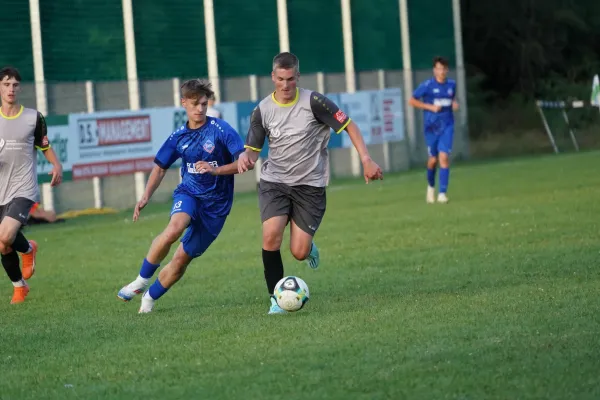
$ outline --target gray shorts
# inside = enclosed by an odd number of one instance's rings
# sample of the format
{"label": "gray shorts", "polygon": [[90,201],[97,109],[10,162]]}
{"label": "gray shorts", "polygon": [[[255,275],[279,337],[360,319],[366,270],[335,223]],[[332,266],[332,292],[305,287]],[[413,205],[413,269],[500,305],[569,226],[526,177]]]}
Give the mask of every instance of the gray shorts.
{"label": "gray shorts", "polygon": [[6,216],[13,218],[20,222],[22,226],[26,225],[35,202],[29,199],[21,197],[17,197],[5,205],[0,205],[0,222]]}
{"label": "gray shorts", "polygon": [[314,236],[324,216],[326,207],[326,188],[303,185],[291,186],[286,184],[269,182],[261,180],[259,184],[258,195],[260,212],[262,223],[273,217],[287,215],[289,219],[293,220],[304,232]]}

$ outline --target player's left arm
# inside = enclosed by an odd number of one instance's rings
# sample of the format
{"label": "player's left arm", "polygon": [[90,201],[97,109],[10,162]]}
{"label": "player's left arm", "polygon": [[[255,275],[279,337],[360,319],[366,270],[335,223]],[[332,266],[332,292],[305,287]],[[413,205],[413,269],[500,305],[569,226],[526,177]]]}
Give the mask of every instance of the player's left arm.
{"label": "player's left arm", "polygon": [[223,124],[224,128],[222,135],[219,142],[226,148],[226,150],[234,161],[231,163],[221,166],[215,167],[205,161],[199,161],[195,163],[195,169],[201,173],[209,173],[214,176],[221,175],[232,175],[238,173],[238,158],[245,150],[245,146],[239,134],[232,127],[227,124]]}
{"label": "player's left arm", "polygon": [[325,96],[317,92],[312,92],[310,101],[311,109],[315,118],[328,126],[337,133],[341,133],[344,129],[347,132],[353,145],[356,149],[363,165],[365,179],[367,183],[371,180],[383,179],[382,169],[372,159],[359,128],[336,104]]}
{"label": "player's left arm", "polygon": [[48,162],[54,167],[49,173],[52,177],[51,182],[51,186],[57,186],[62,182],[63,170],[59,158],[51,147],[47,134],[47,125],[45,119],[42,114],[38,112],[37,117],[36,125],[34,133],[34,144],[37,149],[41,150]]}
{"label": "player's left arm", "polygon": [[452,107],[453,111],[457,111],[459,108],[459,104],[456,98],[456,84],[454,84],[453,87],[453,92]]}

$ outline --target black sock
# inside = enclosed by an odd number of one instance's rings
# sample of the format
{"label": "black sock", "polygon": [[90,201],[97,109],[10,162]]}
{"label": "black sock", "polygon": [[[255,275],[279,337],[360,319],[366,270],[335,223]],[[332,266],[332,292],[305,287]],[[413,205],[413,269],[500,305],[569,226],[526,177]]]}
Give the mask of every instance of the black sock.
{"label": "black sock", "polygon": [[1,261],[4,268],[9,278],[13,282],[17,282],[22,279],[22,275],[19,263],[19,257],[16,251],[13,250],[11,253],[5,255],[1,255]]}
{"label": "black sock", "polygon": [[280,250],[270,251],[262,249],[262,255],[264,267],[264,275],[267,286],[268,291],[271,296],[278,281],[282,279],[284,275],[282,257],[281,258]]}
{"label": "black sock", "polygon": [[12,245],[11,244],[12,249],[20,253],[25,253],[29,251],[30,245],[28,241],[23,234],[23,233],[19,231],[16,236],[14,241]]}

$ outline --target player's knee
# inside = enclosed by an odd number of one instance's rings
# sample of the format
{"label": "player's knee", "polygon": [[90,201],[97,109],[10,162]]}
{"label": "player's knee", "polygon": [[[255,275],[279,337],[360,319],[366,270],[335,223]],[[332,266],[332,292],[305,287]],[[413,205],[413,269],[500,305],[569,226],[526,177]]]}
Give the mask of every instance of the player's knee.
{"label": "player's knee", "polygon": [[3,255],[9,254],[11,251],[10,247],[6,246],[3,242],[0,241],[0,254]]}
{"label": "player's knee", "polygon": [[270,251],[274,251],[280,249],[283,237],[283,236],[280,232],[272,231],[263,232],[263,249]]}
{"label": "player's knee", "polygon": [[164,241],[170,244],[175,243],[181,236],[186,228],[186,226],[182,224],[176,223],[170,223],[164,231],[163,236]]}
{"label": "player's knee", "polygon": [[0,232],[0,249],[5,249],[10,247],[13,242],[15,238],[10,232],[4,230]]}
{"label": "player's knee", "polygon": [[293,256],[299,261],[301,261],[305,260],[308,256],[310,252],[310,244],[307,245],[303,243],[290,243],[290,250]]}
{"label": "player's knee", "polygon": [[448,168],[449,166],[449,158],[447,153],[440,152],[439,159],[440,167],[443,168]]}
{"label": "player's knee", "polygon": [[163,233],[163,240],[170,245],[174,243],[178,240],[181,235],[181,234],[178,230],[171,228],[167,228]]}

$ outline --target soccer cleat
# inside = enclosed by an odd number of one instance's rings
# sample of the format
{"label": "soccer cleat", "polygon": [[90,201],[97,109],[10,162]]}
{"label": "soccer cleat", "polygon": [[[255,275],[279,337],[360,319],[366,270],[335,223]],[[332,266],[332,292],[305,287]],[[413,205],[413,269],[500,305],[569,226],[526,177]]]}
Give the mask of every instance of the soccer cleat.
{"label": "soccer cleat", "polygon": [[11,304],[16,304],[23,303],[30,290],[28,285],[24,285],[26,286],[18,287],[14,287],[13,296],[11,302]]}
{"label": "soccer cleat", "polygon": [[437,200],[438,203],[442,203],[444,204],[449,202],[449,200],[445,193],[439,193]]}
{"label": "soccer cleat", "polygon": [[126,302],[131,300],[137,295],[143,293],[146,289],[148,285],[140,285],[136,280],[125,286],[118,292],[118,298]]}
{"label": "soccer cleat", "polygon": [[139,311],[137,312],[141,314],[146,313],[150,313],[153,309],[155,301],[148,293],[149,292],[145,292],[143,296],[142,295],[141,305]]}
{"label": "soccer cleat", "polygon": [[315,243],[313,241],[312,244],[311,249],[309,255],[306,260],[310,268],[315,269],[317,269],[319,265],[320,259],[319,251]]}
{"label": "soccer cleat", "polygon": [[277,303],[275,298],[272,296],[271,295],[270,302],[271,300],[271,305],[268,313],[269,315],[274,314],[286,314],[287,312],[280,307]]}
{"label": "soccer cleat", "polygon": [[426,194],[426,201],[428,204],[432,204],[435,203],[435,188],[430,186],[428,186]]}
{"label": "soccer cleat", "polygon": [[22,273],[23,279],[27,280],[31,278],[35,272],[36,260],[36,256],[38,248],[37,244],[34,240],[30,240],[29,243],[31,247],[31,251],[28,253],[21,254],[22,265]]}

